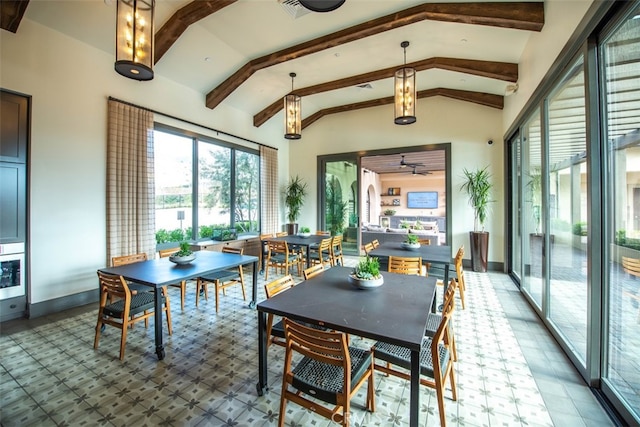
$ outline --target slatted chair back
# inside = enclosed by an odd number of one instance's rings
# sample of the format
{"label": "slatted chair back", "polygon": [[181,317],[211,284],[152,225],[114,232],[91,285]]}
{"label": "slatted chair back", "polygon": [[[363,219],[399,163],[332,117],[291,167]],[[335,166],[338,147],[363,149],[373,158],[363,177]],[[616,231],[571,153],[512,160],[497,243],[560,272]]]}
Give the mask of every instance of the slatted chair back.
{"label": "slatted chair back", "polygon": [[276,269],[280,268],[284,275],[289,275],[289,267],[297,266],[299,276],[301,273],[301,258],[299,254],[290,252],[289,247],[286,241],[276,240],[268,240],[268,250],[265,274],[265,280],[268,280],[269,268],[272,267]]}
{"label": "slatted chair back", "polygon": [[304,270],[303,271],[303,275],[305,279],[306,280],[310,280],[309,279],[318,275],[324,272],[324,265],[319,263],[318,263]]}
{"label": "slatted chair back", "polygon": [[331,255],[332,251],[331,247],[332,239],[330,236],[321,240],[318,245],[317,249],[310,253],[310,260],[312,265],[320,264],[321,265],[326,265],[330,267],[332,266],[332,259]]}
{"label": "slatted chair back", "polygon": [[622,267],[624,272],[631,275],[636,277],[640,277],[640,259],[623,256],[622,259]]}
{"label": "slatted chair back", "polygon": [[[226,296],[226,289],[236,285],[240,285],[244,301],[246,301],[246,294],[244,278],[244,272],[242,266],[238,266],[233,268],[214,272],[197,278],[196,287],[196,307],[199,307],[199,297],[201,290],[204,295],[206,300],[208,300],[208,283],[213,283],[215,287],[215,297],[216,313],[219,313],[220,291]],[[220,252],[242,255],[245,249],[228,246],[224,246]]]}
{"label": "slatted chair back", "polygon": [[388,271],[394,273],[400,274],[415,275],[424,276],[425,272],[422,263],[422,257],[405,257],[389,256],[388,265]]}
{"label": "slatted chair back", "polygon": [[331,244],[331,260],[332,266],[344,265],[343,250],[342,245],[343,239],[343,235],[337,235],[332,237]]}
{"label": "slatted chair back", "polygon": [[[285,363],[282,384],[279,425],[283,427],[287,401],[291,401],[344,426],[349,426],[350,401],[364,383],[368,383],[366,406],[369,411],[375,411],[374,381],[371,351],[349,347],[345,333],[315,329],[284,319],[286,346]],[[318,399],[336,406],[330,407],[318,405]],[[294,354],[298,365],[293,367]],[[312,401],[305,396],[312,396]]]}
{"label": "slatted chair back", "polygon": [[363,244],[363,249],[365,253],[366,254],[367,254],[374,249],[372,242],[370,242],[364,245]]}
{"label": "slatted chair back", "polygon": [[423,239],[418,239],[418,243],[425,246],[430,246],[432,241],[431,239],[427,238],[421,238]]}
{"label": "slatted chair back", "polygon": [[284,231],[280,232],[276,232],[275,235],[277,237],[283,237],[288,236],[288,232]]}
{"label": "slatted chair back", "polygon": [[158,252],[160,258],[163,258],[168,257],[175,253],[179,251],[181,249],[178,247],[172,247],[174,248],[160,249]]}
{"label": "slatted chair back", "polygon": [[315,234],[321,236],[330,236],[330,232],[329,231],[321,230],[317,230]]}
{"label": "slatted chair back", "polygon": [[[269,345],[274,344],[284,347],[285,346],[284,335],[284,328],[282,320],[274,324],[274,317],[273,313],[268,313],[267,317],[266,326],[267,345],[266,349],[268,353]],[[290,275],[286,275],[264,285],[265,294],[268,299],[295,286],[294,278]]]}
{"label": "slatted chair back", "polygon": [[130,264],[138,262],[147,261],[147,253],[138,253],[136,254],[112,257],[111,259],[111,263],[113,267],[118,267],[118,266]]}
{"label": "slatted chair back", "polygon": [[375,239],[371,241],[371,243],[374,249],[379,247],[380,245],[380,243],[378,239]]}
{"label": "slatted chair back", "polygon": [[461,246],[458,250],[456,256],[454,260],[455,270],[456,268],[457,288],[458,288],[462,306],[462,310],[466,308],[465,296],[466,286],[463,267],[464,246]]}

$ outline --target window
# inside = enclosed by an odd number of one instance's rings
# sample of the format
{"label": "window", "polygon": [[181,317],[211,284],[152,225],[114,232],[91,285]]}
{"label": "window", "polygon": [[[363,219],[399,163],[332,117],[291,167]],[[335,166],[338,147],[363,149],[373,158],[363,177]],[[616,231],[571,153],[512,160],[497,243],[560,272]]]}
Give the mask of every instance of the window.
{"label": "window", "polygon": [[259,234],[259,156],[257,152],[243,147],[235,146],[198,135],[187,134],[175,129],[157,125],[154,134],[154,144],[156,207],[156,241],[159,245],[187,240],[210,240],[217,230],[235,229],[238,234]]}

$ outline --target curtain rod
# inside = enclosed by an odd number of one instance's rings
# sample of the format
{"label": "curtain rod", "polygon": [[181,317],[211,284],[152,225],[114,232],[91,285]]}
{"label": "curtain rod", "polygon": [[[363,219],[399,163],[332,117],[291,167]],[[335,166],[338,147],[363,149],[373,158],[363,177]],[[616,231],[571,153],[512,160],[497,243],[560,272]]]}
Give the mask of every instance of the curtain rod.
{"label": "curtain rod", "polygon": [[200,127],[221,134],[258,145],[273,149],[278,150],[277,148],[264,144],[242,137],[223,131],[203,125],[171,115],[152,109],[138,105],[110,96],[109,95],[108,99],[114,101],[127,105],[138,108],[173,119],[192,125]]}

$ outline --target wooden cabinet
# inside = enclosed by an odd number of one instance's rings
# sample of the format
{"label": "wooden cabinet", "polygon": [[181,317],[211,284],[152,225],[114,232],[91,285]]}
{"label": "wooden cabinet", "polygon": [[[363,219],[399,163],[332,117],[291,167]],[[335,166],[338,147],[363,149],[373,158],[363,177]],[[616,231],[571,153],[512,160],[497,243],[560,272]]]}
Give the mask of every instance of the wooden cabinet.
{"label": "wooden cabinet", "polygon": [[239,239],[235,240],[221,242],[219,241],[202,241],[194,244],[193,246],[195,250],[222,251],[223,247],[245,248],[243,254],[260,257],[261,255],[261,242],[258,236],[253,236],[245,238],[240,237]]}

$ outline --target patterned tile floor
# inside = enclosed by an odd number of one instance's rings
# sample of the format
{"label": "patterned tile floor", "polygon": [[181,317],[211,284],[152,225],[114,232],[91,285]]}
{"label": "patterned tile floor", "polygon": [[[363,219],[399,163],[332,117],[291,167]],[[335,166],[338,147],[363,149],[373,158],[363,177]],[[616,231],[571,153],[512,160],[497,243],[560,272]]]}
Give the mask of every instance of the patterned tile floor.
{"label": "patterned tile floor", "polygon": [[[174,334],[170,337],[165,334],[166,358],[159,363],[154,353],[152,328],[146,329],[140,323],[129,333],[124,363],[118,360],[119,333],[115,328],[106,328],[97,351],[92,348],[97,306],[93,304],[42,318],[4,322],[0,336],[0,419],[2,426],[152,426],[266,426],[277,425],[283,349],[274,345],[269,352],[269,392],[260,398],[255,391],[257,372],[257,317],[242,300],[239,289],[230,289],[221,301],[220,313],[216,315],[214,297],[195,308],[194,284],[189,284],[185,312],[180,312],[178,289],[170,288]],[[600,426],[613,425],[588,389],[520,295],[506,275],[467,273],[467,310],[456,309],[454,322],[459,355],[457,366],[458,401],[452,401],[448,390],[445,404],[448,426]],[[408,382],[376,373],[376,413],[368,413],[362,409],[364,389],[354,400],[352,426],[408,426]],[[287,407],[286,421],[289,426],[330,426],[330,422],[291,403]],[[434,390],[422,387],[420,426],[431,426],[440,424]],[[370,341],[354,337],[352,343],[369,347]],[[346,259],[347,265],[353,265],[356,259]],[[259,289],[265,283],[260,275]]]}

